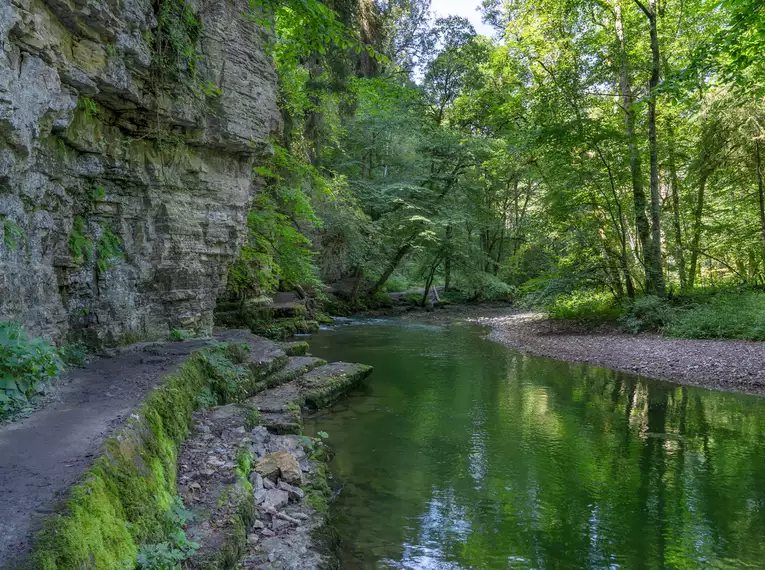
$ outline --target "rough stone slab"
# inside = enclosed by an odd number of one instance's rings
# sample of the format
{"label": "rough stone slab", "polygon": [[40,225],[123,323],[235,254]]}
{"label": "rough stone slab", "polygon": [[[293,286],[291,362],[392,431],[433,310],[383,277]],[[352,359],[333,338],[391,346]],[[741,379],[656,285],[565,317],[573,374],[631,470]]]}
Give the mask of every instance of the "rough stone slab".
{"label": "rough stone slab", "polygon": [[367,365],[342,362],[335,362],[317,368],[309,372],[298,380],[305,405],[315,409],[327,406],[358,384],[372,372],[372,367]]}
{"label": "rough stone slab", "polygon": [[287,505],[289,501],[289,495],[287,491],[276,488],[274,489],[266,490],[265,498],[262,504],[264,509],[274,508],[275,509],[281,509]]}
{"label": "rough stone slab", "polygon": [[286,302],[274,302],[270,307],[273,313],[274,318],[282,318],[305,317],[307,314],[307,309],[305,303],[302,301],[288,301]]}
{"label": "rough stone slab", "polygon": [[301,408],[303,401],[298,384],[294,381],[269,390],[264,391],[245,401],[244,405],[257,409],[259,413],[259,422],[271,432],[279,434],[299,434],[302,428],[302,419]]}
{"label": "rough stone slab", "polygon": [[266,383],[267,387],[272,388],[291,381],[303,375],[313,369],[326,364],[325,360],[318,358],[303,356],[291,356],[287,362],[284,368],[266,378]]}
{"label": "rough stone slab", "polygon": [[303,426],[302,414],[299,410],[290,410],[282,412],[260,412],[260,423],[272,433],[283,435],[288,434],[301,434]]}
{"label": "rough stone slab", "polygon": [[281,412],[299,409],[303,402],[299,384],[296,382],[291,382],[262,392],[251,398],[247,399],[244,403],[248,406],[254,407],[261,412]]}
{"label": "rough stone slab", "polygon": [[291,501],[296,502],[302,500],[305,496],[305,492],[299,487],[290,484],[282,480],[280,480],[277,485],[277,489],[287,492]]}
{"label": "rough stone slab", "polygon": [[273,360],[278,359],[284,359],[286,354],[279,344],[264,338],[253,335],[248,329],[230,329],[228,330],[221,330],[218,334],[225,337],[227,341],[233,343],[238,342],[247,344],[249,346],[250,358],[254,364],[263,363],[268,363]]}

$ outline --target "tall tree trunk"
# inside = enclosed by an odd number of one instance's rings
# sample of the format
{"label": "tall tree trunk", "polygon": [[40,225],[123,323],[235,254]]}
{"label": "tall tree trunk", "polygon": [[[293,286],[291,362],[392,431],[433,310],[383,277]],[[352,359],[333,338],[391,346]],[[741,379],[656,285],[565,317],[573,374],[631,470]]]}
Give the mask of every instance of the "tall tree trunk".
{"label": "tall tree trunk", "polygon": [[355,273],[355,277],[350,300],[352,305],[355,305],[358,299],[359,292],[363,277],[363,270],[361,266],[358,266]]}
{"label": "tall tree trunk", "polygon": [[755,139],[756,157],[756,167],[758,182],[759,212],[761,225],[761,232],[763,244],[763,272],[765,275],[765,198],[763,186],[763,178],[761,160],[761,152],[760,148],[761,142],[759,137]]}
{"label": "tall tree trunk", "polygon": [[642,164],[635,131],[635,118],[633,106],[629,69],[627,57],[620,0],[615,0],[614,6],[616,17],[616,32],[619,43],[619,81],[622,107],[624,115],[625,131],[628,145],[633,197],[637,234],[639,243],[642,250],[645,273],[645,289],[650,292],[654,291],[653,273],[651,269],[654,265],[650,225],[646,213],[646,200],[642,175]]}
{"label": "tall tree trunk", "polygon": [[504,250],[504,246],[506,231],[504,223],[500,232],[498,251],[496,256],[496,260],[494,261],[493,274],[497,276],[501,267],[501,261],[503,256]]}
{"label": "tall tree trunk", "polygon": [[651,75],[649,81],[648,120],[649,126],[650,182],[651,208],[651,248],[650,265],[646,255],[646,288],[647,292],[665,296],[666,290],[661,259],[661,201],[659,191],[658,152],[656,116],[657,91],[660,79],[661,65],[657,25],[657,17],[656,0],[649,0],[648,8],[638,0],[634,0],[644,13],[649,21],[652,58]]}
{"label": "tall tree trunk", "polygon": [[375,296],[387,281],[398,266],[401,261],[406,255],[413,245],[411,240],[407,240],[407,242],[401,246],[394,257],[389,263],[385,271],[384,272],[371,289],[369,294],[371,297]]}
{"label": "tall tree trunk", "polygon": [[635,291],[628,264],[626,245],[626,238],[622,243],[621,247],[620,262],[620,267],[625,283],[626,292],[629,299],[634,299],[635,295]]}
{"label": "tall tree trunk", "polygon": [[420,305],[424,307],[426,305],[433,282],[435,273],[440,263],[437,259],[432,266],[429,272],[426,280],[424,293]]}
{"label": "tall tree trunk", "polygon": [[446,235],[444,253],[445,257],[444,264],[444,291],[449,291],[451,284],[451,246],[450,244],[453,231],[451,223],[449,223],[446,228]]}
{"label": "tall tree trunk", "polygon": [[680,220],[679,181],[677,171],[674,147],[675,142],[674,137],[674,129],[672,123],[668,121],[667,130],[669,142],[668,151],[671,196],[673,209],[673,223],[675,247],[675,259],[678,266],[678,271],[681,289],[686,291],[687,285],[686,278],[685,257],[683,249],[682,230]]}
{"label": "tall tree trunk", "polygon": [[696,204],[694,211],[692,243],[691,244],[691,258],[688,272],[687,285],[688,289],[693,289],[695,281],[698,261],[702,219],[705,196],[705,189],[707,178],[707,172],[703,169],[700,174],[699,187]]}

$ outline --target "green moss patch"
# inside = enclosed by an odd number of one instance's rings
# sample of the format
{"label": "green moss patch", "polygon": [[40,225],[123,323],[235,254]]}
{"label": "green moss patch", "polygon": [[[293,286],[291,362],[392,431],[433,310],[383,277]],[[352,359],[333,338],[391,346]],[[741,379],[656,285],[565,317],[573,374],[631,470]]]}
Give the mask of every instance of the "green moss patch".
{"label": "green moss patch", "polygon": [[281,346],[285,353],[289,356],[302,356],[306,355],[309,349],[309,344],[305,341],[293,341],[291,342],[285,342],[281,344]]}
{"label": "green moss patch", "polygon": [[249,326],[250,330],[255,334],[276,340],[284,340],[296,334],[309,334],[319,331],[319,325],[316,321],[306,320],[301,317],[294,317],[285,319],[270,321],[250,321]]}

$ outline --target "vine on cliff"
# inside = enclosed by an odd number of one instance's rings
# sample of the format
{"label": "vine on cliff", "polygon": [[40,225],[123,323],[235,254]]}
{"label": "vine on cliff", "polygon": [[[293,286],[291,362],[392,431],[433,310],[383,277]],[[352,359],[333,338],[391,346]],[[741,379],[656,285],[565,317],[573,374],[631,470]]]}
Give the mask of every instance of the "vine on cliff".
{"label": "vine on cliff", "polygon": [[153,63],[160,85],[167,81],[178,82],[185,77],[194,78],[197,74],[197,65],[199,58],[197,51],[197,44],[202,28],[201,20],[191,7],[186,0],[160,0],[157,9],[158,24],[157,28]]}

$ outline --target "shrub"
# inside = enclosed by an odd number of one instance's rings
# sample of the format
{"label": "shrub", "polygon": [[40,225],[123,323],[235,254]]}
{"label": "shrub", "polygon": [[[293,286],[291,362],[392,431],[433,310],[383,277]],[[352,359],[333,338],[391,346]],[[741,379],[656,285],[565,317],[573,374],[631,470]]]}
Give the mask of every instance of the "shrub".
{"label": "shrub", "polygon": [[652,295],[645,295],[634,300],[625,313],[619,320],[623,327],[629,331],[635,333],[643,331],[659,331],[664,329],[671,321],[677,310],[672,306],[668,300]]}
{"label": "shrub", "polygon": [[0,418],[27,406],[34,397],[44,392],[49,381],[59,375],[64,370],[64,364],[53,346],[40,338],[29,339],[21,327],[14,323],[0,322]]}
{"label": "shrub", "polygon": [[529,280],[519,287],[519,307],[526,309],[536,309],[549,307],[559,296],[568,295],[573,291],[580,289],[576,280],[568,276],[553,276],[545,275]]}
{"label": "shrub", "polygon": [[611,294],[604,292],[597,292],[584,290],[558,296],[546,307],[550,318],[559,320],[570,319],[592,321],[606,321],[616,319],[622,311]]}
{"label": "shrub", "polygon": [[423,295],[424,294],[416,291],[411,291],[406,293],[403,297],[406,302],[413,305],[419,305],[422,301]]}
{"label": "shrub", "polygon": [[517,288],[506,283],[497,277],[489,273],[483,272],[477,272],[473,274],[461,276],[459,283],[459,288],[466,293],[471,300],[492,302],[499,301],[512,301],[517,295]]}
{"label": "shrub", "polygon": [[387,292],[402,292],[407,290],[410,286],[408,280],[402,276],[398,276],[394,275],[389,278],[384,285],[383,290]]}
{"label": "shrub", "polygon": [[58,353],[61,359],[67,367],[80,367],[87,363],[88,359],[88,347],[82,342],[66,343],[58,349]]}
{"label": "shrub", "polygon": [[450,291],[442,291],[440,294],[441,303],[445,305],[448,304],[465,304],[471,301],[470,297],[465,291],[453,289],[448,290]]}
{"label": "shrub", "polygon": [[690,299],[686,307],[678,309],[664,331],[669,336],[688,338],[732,338],[750,340],[765,340],[765,293],[750,291],[744,292],[726,292],[708,296],[702,296]]}
{"label": "shrub", "polygon": [[366,306],[370,309],[389,308],[393,306],[392,298],[387,294],[383,292],[377,292],[374,296],[368,297],[365,300]]}

